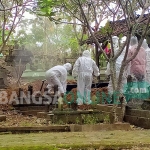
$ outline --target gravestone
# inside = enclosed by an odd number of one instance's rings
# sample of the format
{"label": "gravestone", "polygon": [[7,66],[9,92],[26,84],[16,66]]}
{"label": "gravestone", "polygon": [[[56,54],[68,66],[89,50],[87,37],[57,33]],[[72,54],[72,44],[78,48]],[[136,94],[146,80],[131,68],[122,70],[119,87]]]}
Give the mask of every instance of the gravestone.
{"label": "gravestone", "polygon": [[25,72],[27,72],[31,71],[30,66],[30,64],[28,63],[26,64],[26,68]]}
{"label": "gravestone", "polygon": [[38,67],[37,71],[43,71],[42,67],[42,63],[38,63]]}

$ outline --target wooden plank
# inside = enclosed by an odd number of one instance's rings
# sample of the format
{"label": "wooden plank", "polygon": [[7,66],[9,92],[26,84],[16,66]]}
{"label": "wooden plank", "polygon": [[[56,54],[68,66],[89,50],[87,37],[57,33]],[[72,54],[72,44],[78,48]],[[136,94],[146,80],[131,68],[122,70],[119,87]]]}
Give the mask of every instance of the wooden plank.
{"label": "wooden plank", "polygon": [[70,131],[70,127],[66,125],[51,125],[53,126],[43,127],[3,127],[5,128],[1,127],[0,128],[0,132],[18,132],[16,133],[20,132],[24,132],[28,131],[28,132],[43,131],[47,131],[58,132],[62,131],[60,132],[65,132]]}

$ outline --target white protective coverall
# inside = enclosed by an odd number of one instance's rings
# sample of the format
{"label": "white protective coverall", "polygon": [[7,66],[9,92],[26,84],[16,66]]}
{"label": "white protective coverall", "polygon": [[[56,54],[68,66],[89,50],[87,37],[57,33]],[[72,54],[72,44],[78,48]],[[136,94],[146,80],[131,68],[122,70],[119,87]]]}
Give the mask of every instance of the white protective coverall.
{"label": "white protective coverall", "polygon": [[142,45],[142,46],[145,50],[146,54],[146,83],[147,81],[150,85],[150,48],[149,48],[147,43],[146,40],[147,39],[144,39]]}
{"label": "white protective coverall", "polygon": [[77,103],[78,105],[82,105],[83,103],[86,104],[91,104],[90,96],[91,92],[92,78],[93,80],[92,73],[93,75],[93,71],[95,76],[99,76],[100,74],[99,69],[96,64],[94,60],[91,59],[91,56],[89,51],[87,50],[85,50],[82,55],[82,57],[79,57],[76,61],[73,68],[72,74],[74,77],[78,77],[77,80]]}
{"label": "white protective coverall", "polygon": [[[134,76],[135,77],[137,81],[143,81],[145,79],[146,73],[146,53],[144,48],[142,47],[141,47],[138,53],[135,58],[130,61],[128,65],[129,74]],[[138,41],[136,37],[131,37],[130,46],[128,53],[127,59],[131,57],[136,52],[137,44],[138,46]]]}
{"label": "white protective coverall", "polygon": [[[119,75],[122,62],[124,58],[125,52],[126,49],[125,48],[117,59],[116,62],[116,79],[118,79]],[[113,40],[114,51],[115,55],[118,51],[119,50],[118,43],[119,38],[115,36],[111,39]],[[121,87],[121,93],[123,93],[125,89],[124,89],[126,85],[127,81],[125,73],[123,73]],[[108,90],[111,95],[113,93],[113,89],[111,77],[110,78],[108,86]],[[106,72],[105,70],[105,74],[107,75],[110,75],[110,65],[108,61]]]}
{"label": "white protective coverall", "polygon": [[48,91],[49,93],[54,85],[58,85],[58,95],[62,94],[60,93],[64,93],[66,92],[67,80],[67,71],[71,70],[72,66],[70,63],[67,63],[63,65],[58,65],[53,67],[47,71],[46,72],[45,76],[48,83],[47,88],[49,89]]}

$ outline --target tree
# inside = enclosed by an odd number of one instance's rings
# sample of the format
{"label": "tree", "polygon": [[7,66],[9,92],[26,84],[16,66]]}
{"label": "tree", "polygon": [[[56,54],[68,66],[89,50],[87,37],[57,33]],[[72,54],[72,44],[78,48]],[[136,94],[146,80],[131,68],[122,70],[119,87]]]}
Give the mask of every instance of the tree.
{"label": "tree", "polygon": [[[47,16],[47,17],[53,21],[60,21],[60,19],[54,20],[54,15],[57,16],[61,12],[68,16],[78,19],[78,25],[80,25],[87,29],[89,33],[93,38],[95,45],[98,47],[110,64],[111,72],[111,76],[113,87],[113,91],[116,92],[120,93],[121,83],[123,73],[126,65],[133,59],[134,59],[139,51],[142,44],[143,40],[146,36],[149,30],[150,16],[149,14],[148,16],[148,20],[142,24],[141,21],[143,21],[143,17],[144,13],[148,12],[150,4],[149,0],[141,0],[137,1],[133,0],[132,1],[126,0],[113,0],[105,1],[97,0],[96,2],[100,2],[102,4],[101,7],[106,7],[108,12],[112,15],[111,25],[109,20],[103,29],[102,27],[100,30],[100,34],[104,34],[106,38],[110,40],[111,44],[111,48],[112,50],[110,58],[108,58],[103,49],[97,38],[96,38],[92,29],[91,24],[92,21],[88,18],[86,6],[87,6],[91,5],[89,6],[95,5],[95,0],[71,0],[67,1],[59,0],[55,2],[56,1],[50,0],[39,0],[39,6],[41,9],[41,15]],[[114,49],[112,40],[112,36],[114,35],[115,24],[112,24],[119,20],[124,18],[125,24],[127,27],[126,40],[124,44],[119,46],[119,50],[115,56],[114,52]],[[127,57],[129,46],[130,40],[132,35],[138,35],[136,34],[141,35],[140,38],[136,52],[131,58],[127,59]],[[121,67],[119,77],[117,80],[116,75],[116,60],[122,52],[126,46],[126,50],[124,58]],[[114,105],[114,121],[117,121],[116,112],[117,105],[115,103]],[[139,16],[135,13],[138,9],[142,11],[138,14]],[[120,39],[122,34],[118,35]],[[98,55],[96,52],[96,56]]]}
{"label": "tree", "polygon": [[[78,5],[76,0],[71,0],[67,1],[59,0],[57,2],[54,0],[39,0],[38,2],[38,6],[37,13],[40,15],[47,16],[50,20],[55,22],[56,23],[72,24],[73,27],[75,32],[79,30],[81,34],[76,34],[76,37],[80,46],[81,46],[82,40],[83,41],[90,35],[85,21],[81,12],[79,5]],[[85,13],[85,15],[88,20],[91,30],[95,32],[96,30],[97,32],[99,28],[102,21],[111,16],[111,14],[108,9],[107,6],[103,5],[103,3],[101,0],[97,0],[93,2],[89,0],[88,1],[82,0],[81,3],[82,3],[82,7]],[[99,67],[99,57],[101,53],[99,50],[98,52],[98,48],[96,48],[94,53],[96,62]],[[81,52],[82,46],[80,49]],[[40,8],[40,12],[39,10]]]}
{"label": "tree", "polygon": [[0,3],[0,20],[1,24],[0,31],[0,45],[1,45],[0,49],[0,53],[1,53],[6,45],[9,41],[10,38],[11,40],[12,41],[13,41],[13,37],[12,34],[14,33],[17,26],[23,17],[24,14],[27,8],[32,6],[33,4],[34,6],[34,1],[32,0],[6,0],[1,0]]}

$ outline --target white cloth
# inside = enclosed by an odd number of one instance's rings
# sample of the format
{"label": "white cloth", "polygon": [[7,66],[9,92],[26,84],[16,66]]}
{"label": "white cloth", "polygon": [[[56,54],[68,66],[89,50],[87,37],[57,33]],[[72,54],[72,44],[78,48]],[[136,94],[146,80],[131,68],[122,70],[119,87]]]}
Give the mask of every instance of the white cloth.
{"label": "white cloth", "polygon": [[[116,79],[118,79],[119,75],[122,62],[124,58],[125,53],[125,49],[124,49],[120,56],[117,58],[116,63]],[[123,94],[123,90],[124,92],[126,86],[125,86],[127,82],[126,76],[124,71],[122,78],[121,85],[121,91]],[[109,93],[111,93],[112,95],[113,91],[112,80],[110,76],[109,84],[108,85],[108,89]],[[106,75],[110,75],[110,63],[108,62],[106,71],[105,72]],[[118,49],[116,50],[117,49],[113,49],[115,50],[115,54]]]}
{"label": "white cloth", "polygon": [[150,85],[150,48],[147,48],[146,51],[146,80]]}
{"label": "white cloth", "polygon": [[46,72],[45,76],[48,83],[47,88],[49,89],[49,93],[54,85],[58,85],[58,92],[60,93],[64,93],[66,92],[67,80],[67,71],[70,70],[71,70],[71,65],[70,63],[66,63],[68,64],[64,64],[63,66],[60,65],[52,67],[52,68],[47,71]]}
{"label": "white cloth", "polygon": [[91,59],[91,56],[89,51],[87,50],[86,49],[83,53],[82,57],[79,57],[76,61],[73,67],[72,75],[75,77],[79,77],[77,79],[77,98],[78,96],[77,101],[78,105],[82,105],[83,103],[88,104],[92,103],[91,102],[90,97],[92,81],[93,77],[92,76],[93,72],[95,76],[99,76],[100,74],[99,69],[96,64],[94,60]]}
{"label": "white cloth", "polygon": [[[146,54],[145,49],[144,47],[140,47],[140,49],[138,53],[135,58],[130,61],[128,65],[130,75],[134,76],[135,77],[137,81],[141,81],[145,80],[146,72]],[[138,45],[138,41],[136,37],[132,37],[131,39],[130,46],[128,53],[127,59],[131,58],[135,53]]]}
{"label": "white cloth", "polygon": [[149,48],[147,43],[146,40],[147,39],[144,39],[142,45],[142,46],[145,50],[146,54],[146,83],[147,81],[150,85],[150,48]]}

